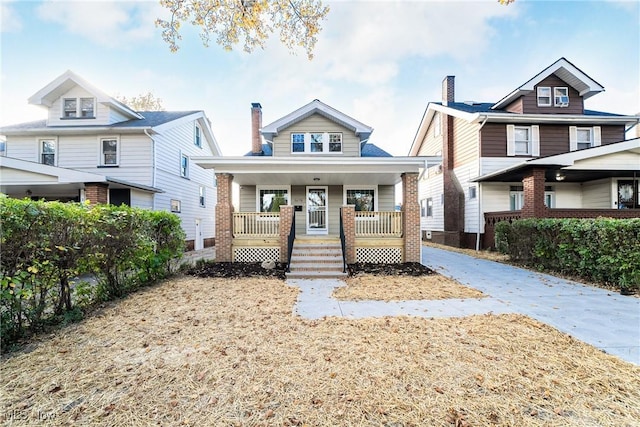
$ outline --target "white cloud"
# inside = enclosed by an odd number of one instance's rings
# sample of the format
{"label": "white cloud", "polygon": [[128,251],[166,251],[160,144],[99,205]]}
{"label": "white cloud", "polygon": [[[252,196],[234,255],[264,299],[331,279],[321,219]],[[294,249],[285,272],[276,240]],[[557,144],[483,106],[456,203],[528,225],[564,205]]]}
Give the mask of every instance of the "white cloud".
{"label": "white cloud", "polygon": [[49,0],[40,5],[36,10],[38,17],[44,21],[54,22],[63,26],[68,32],[90,40],[99,45],[113,48],[117,47],[122,48],[140,41],[148,40],[156,36],[154,20],[162,12],[156,2],[114,1],[81,1]]}
{"label": "white cloud", "polygon": [[2,2],[0,5],[0,32],[19,32],[22,28],[23,24],[21,18],[11,5],[10,2]]}

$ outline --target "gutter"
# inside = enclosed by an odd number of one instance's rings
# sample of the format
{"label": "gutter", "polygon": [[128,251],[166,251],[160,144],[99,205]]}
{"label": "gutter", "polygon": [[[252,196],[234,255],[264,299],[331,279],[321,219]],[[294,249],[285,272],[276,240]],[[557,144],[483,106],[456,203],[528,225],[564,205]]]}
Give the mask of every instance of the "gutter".
{"label": "gutter", "polygon": [[[476,240],[476,251],[480,251],[480,244],[481,226],[483,217],[482,210],[482,184],[478,183],[477,191],[478,215],[478,222]],[[481,143],[481,131],[483,127],[486,123],[489,118],[485,116],[484,120],[480,126],[478,130],[478,145],[479,155],[478,157],[479,161],[478,168],[479,172],[478,176],[482,176],[482,168]]]}
{"label": "gutter", "polygon": [[[157,160],[156,155],[156,143],[154,139],[148,132],[146,128],[144,130],[145,135],[149,137],[151,141],[152,149],[152,187],[156,189],[156,164]],[[152,210],[156,211],[156,198],[154,193],[152,201]]]}

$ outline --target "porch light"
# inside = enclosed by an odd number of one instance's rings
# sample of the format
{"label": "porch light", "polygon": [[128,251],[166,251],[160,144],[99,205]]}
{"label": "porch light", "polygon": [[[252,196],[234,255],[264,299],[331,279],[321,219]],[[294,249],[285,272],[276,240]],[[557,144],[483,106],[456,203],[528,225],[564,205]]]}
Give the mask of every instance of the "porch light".
{"label": "porch light", "polygon": [[565,175],[560,171],[557,171],[555,177],[557,181],[563,181],[565,179]]}

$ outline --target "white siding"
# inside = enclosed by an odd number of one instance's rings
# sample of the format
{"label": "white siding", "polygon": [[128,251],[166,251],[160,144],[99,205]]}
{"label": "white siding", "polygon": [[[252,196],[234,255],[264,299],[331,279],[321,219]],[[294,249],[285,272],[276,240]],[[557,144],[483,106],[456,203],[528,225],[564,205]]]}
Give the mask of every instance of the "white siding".
{"label": "white siding", "polygon": [[[151,140],[145,135],[109,135],[72,136],[59,136],[58,141],[58,166],[99,174],[148,186],[152,186],[152,169],[153,159],[151,154],[152,150]],[[119,165],[115,167],[100,167],[100,137],[119,138]]]}
{"label": "white siding", "polygon": [[38,146],[38,138],[31,136],[8,136],[6,143],[6,156],[32,162],[38,162],[39,151]]}
{"label": "white siding", "polygon": [[581,187],[579,183],[556,183],[548,182],[545,184],[554,187],[555,197],[555,208],[566,208],[570,209],[583,208],[582,193]]}
{"label": "white siding", "polygon": [[[164,193],[156,194],[155,209],[170,210],[170,203],[171,199],[181,200],[181,211],[179,215],[188,240],[195,240],[195,220],[200,219],[203,238],[207,239],[215,236],[215,205],[217,201],[217,190],[214,186],[215,174],[213,169],[203,169],[190,160],[188,178],[180,177],[180,163],[181,153],[190,156],[202,156],[213,155],[203,134],[202,147],[197,147],[194,143],[194,134],[195,120],[170,128],[166,128],[159,134],[154,136],[157,152],[156,157],[157,165],[155,187],[162,189]],[[205,208],[199,206],[199,189],[201,185],[205,187]],[[153,157],[148,153],[149,158]]]}
{"label": "white siding", "polygon": [[433,198],[433,217],[421,217],[421,230],[442,231],[444,230],[444,206],[441,204],[443,192],[443,178],[442,174],[433,174],[425,179],[419,180],[419,201],[428,198]]}
{"label": "white siding", "polygon": [[640,154],[629,151],[617,153],[576,161],[574,166],[569,167],[566,169],[585,169],[612,170],[637,169],[640,173]]}
{"label": "white siding", "polygon": [[523,162],[523,159],[519,158],[497,157],[481,157],[480,160],[480,174],[482,175],[494,172]]}
{"label": "white siding", "polygon": [[[478,202],[479,192],[477,189],[477,183],[471,183],[469,180],[478,176],[478,161],[475,160],[453,170],[463,190],[465,199],[464,205],[465,215],[464,232],[474,233],[478,231],[478,225],[479,221],[478,214]],[[475,199],[470,199],[470,187],[476,187],[476,195]]]}
{"label": "white siding", "polygon": [[94,102],[94,109],[95,119],[62,119],[63,113],[63,100],[66,98],[94,98],[94,101],[96,96],[78,86],[76,86],[54,101],[48,112],[48,126],[73,126],[77,125],[81,126],[94,125],[104,125],[114,123],[109,121],[109,108],[106,106],[98,102]]}
{"label": "white siding", "polygon": [[130,198],[131,206],[146,209],[153,209],[153,193],[145,192],[143,191],[131,190],[130,194]]}
{"label": "white siding", "polygon": [[592,181],[583,183],[582,190],[582,208],[601,209],[609,209],[613,207],[611,190],[612,186],[612,179],[602,179],[600,180]]}
{"label": "white siding", "polygon": [[510,186],[514,185],[521,186],[523,182],[503,183],[498,183],[489,182],[485,183],[482,183],[481,194],[482,192],[482,213],[509,211],[510,209],[510,198],[509,194],[510,190]]}

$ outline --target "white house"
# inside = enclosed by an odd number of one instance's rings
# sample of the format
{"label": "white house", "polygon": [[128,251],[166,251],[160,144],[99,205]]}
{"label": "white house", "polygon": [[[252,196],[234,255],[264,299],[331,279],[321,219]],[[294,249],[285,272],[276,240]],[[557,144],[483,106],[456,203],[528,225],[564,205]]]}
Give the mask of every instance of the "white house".
{"label": "white house", "polygon": [[69,201],[86,201],[93,203],[124,204],[137,207],[174,212],[180,217],[189,248],[198,249],[215,244],[215,220],[214,216],[217,193],[214,170],[201,168],[190,160],[194,156],[220,156],[220,150],[211,129],[209,120],[203,111],[135,111],[95,87],[71,71],[67,71],[29,98],[29,103],[42,106],[48,110],[47,119],[2,127],[0,133],[6,141],[0,147],[0,191],[11,197]]}

